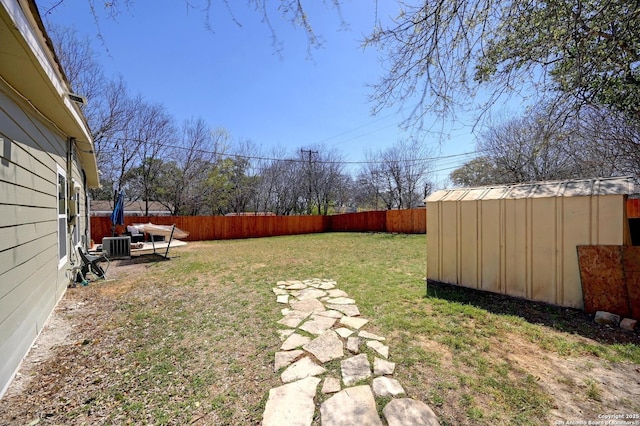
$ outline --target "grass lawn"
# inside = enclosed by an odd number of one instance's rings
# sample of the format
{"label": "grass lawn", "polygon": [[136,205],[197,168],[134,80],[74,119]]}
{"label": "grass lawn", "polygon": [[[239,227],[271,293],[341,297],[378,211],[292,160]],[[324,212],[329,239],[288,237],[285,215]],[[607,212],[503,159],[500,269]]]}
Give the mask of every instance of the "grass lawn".
{"label": "grass lawn", "polygon": [[273,358],[281,343],[278,334],[281,307],[271,290],[280,279],[332,278],[355,300],[363,316],[371,320],[366,330],[387,336],[391,361],[397,363],[395,376],[410,396],[430,404],[443,425],[476,424],[548,424],[557,419],[597,420],[597,414],[640,413],[640,340],[636,334],[596,325],[583,312],[490,295],[446,285],[431,285],[425,293],[426,237],[422,235],[332,233],[274,238],[190,243],[187,247],[171,251],[171,261],[116,261],[108,275],[115,280],[69,290],[56,312],[58,331],[66,331],[62,339],[41,354],[34,350],[41,362],[26,362],[23,373],[0,403],[0,424],[27,424],[38,419],[40,424],[259,424],[269,389],[279,385],[279,372],[273,372]]}

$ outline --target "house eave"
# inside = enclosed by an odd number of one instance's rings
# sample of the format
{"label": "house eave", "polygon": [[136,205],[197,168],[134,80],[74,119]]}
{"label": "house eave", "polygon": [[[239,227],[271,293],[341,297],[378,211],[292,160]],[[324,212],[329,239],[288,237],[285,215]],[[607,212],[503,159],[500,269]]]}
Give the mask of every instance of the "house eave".
{"label": "house eave", "polygon": [[61,69],[59,62],[52,49],[52,45],[37,11],[37,6],[33,0],[0,0],[0,53],[4,58],[0,63],[0,78],[10,87],[46,122],[66,138],[74,138],[86,174],[88,187],[99,187],[98,169],[92,140],[88,126],[80,109],[69,97],[70,87]]}

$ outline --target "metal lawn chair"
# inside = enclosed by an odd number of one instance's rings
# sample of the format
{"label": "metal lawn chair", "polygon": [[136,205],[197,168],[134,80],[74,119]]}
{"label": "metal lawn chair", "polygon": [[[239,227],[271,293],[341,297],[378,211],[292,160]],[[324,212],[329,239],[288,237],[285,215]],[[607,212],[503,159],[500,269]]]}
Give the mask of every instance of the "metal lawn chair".
{"label": "metal lawn chair", "polygon": [[[84,278],[89,271],[97,278],[106,279],[106,272],[109,268],[110,264],[109,260],[105,254],[99,255],[92,255],[86,252],[84,248],[80,247],[79,246],[78,250],[80,257],[82,261],[81,272]],[[108,264],[105,269],[99,264],[104,263]]]}

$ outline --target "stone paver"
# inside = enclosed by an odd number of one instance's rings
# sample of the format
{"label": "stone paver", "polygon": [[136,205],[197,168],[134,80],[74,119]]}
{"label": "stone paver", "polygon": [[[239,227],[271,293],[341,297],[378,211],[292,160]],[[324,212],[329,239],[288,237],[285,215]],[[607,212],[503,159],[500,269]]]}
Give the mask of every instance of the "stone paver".
{"label": "stone paver", "polygon": [[327,296],[327,292],[324,291],[319,289],[313,288],[308,288],[299,292],[297,296],[296,297],[300,300],[304,300],[317,299],[321,297]]}
{"label": "stone paver", "polygon": [[389,347],[385,345],[378,341],[373,341],[369,340],[366,344],[367,346],[375,351],[381,356],[386,359],[389,355]]}
{"label": "stone paver", "polygon": [[305,312],[292,310],[280,320],[276,323],[289,327],[293,328],[297,327],[300,323],[310,315],[310,312]]}
{"label": "stone paver", "polygon": [[391,378],[382,376],[384,377],[378,377],[373,380],[372,385],[373,391],[376,396],[381,397],[393,397],[405,394],[406,393],[401,385],[398,380]]}
{"label": "stone paver", "polygon": [[327,290],[335,288],[336,284],[335,282],[324,282],[319,285],[319,287],[320,289]]}
{"label": "stone paver", "polygon": [[293,350],[291,351],[281,351],[275,353],[274,372],[276,372],[283,367],[287,366],[293,362],[297,358],[304,353],[302,350]]}
{"label": "stone paver", "polygon": [[350,336],[354,333],[353,331],[349,329],[344,327],[340,327],[335,330],[342,338],[346,338]]}
{"label": "stone paver", "polygon": [[285,287],[288,290],[301,290],[307,288],[307,287],[308,286],[301,282],[293,282],[291,283]]}
{"label": "stone paver", "polygon": [[341,387],[340,380],[336,378],[331,377],[327,377],[324,381],[321,391],[324,394],[335,393],[340,391]]}
{"label": "stone paver", "polygon": [[334,318],[318,316],[314,316],[312,319],[302,324],[299,328],[302,330],[315,335],[320,335],[333,326],[337,319]]}
{"label": "stone paver", "polygon": [[328,330],[315,339],[303,346],[303,349],[312,354],[321,362],[325,363],[334,359],[342,358],[344,355],[343,344],[335,331],[331,330]]}
{"label": "stone paver", "polygon": [[367,385],[363,385],[344,389],[325,401],[320,408],[322,426],[381,426],[383,425],[378,415],[375,400],[370,387]]}
{"label": "stone paver", "polygon": [[327,292],[327,295],[332,298],[343,297],[348,297],[348,295],[345,291],[338,289],[332,289]]}
{"label": "stone paver", "polygon": [[315,410],[314,397],[316,393],[316,389],[321,379],[313,377],[308,378],[271,389],[268,398],[263,415],[262,426],[279,426],[283,425],[300,426],[306,426],[311,425]]}
{"label": "stone paver", "polygon": [[358,336],[367,339],[382,341],[385,341],[386,339],[385,337],[381,336],[363,330],[359,331]]}
{"label": "stone paver", "polygon": [[346,359],[341,362],[341,368],[342,380],[346,387],[354,384],[361,380],[364,380],[371,377],[371,368],[366,354],[361,354],[356,356]]}
{"label": "stone paver", "polygon": [[[378,426],[382,424],[375,398],[396,398],[384,407],[383,414],[389,426],[428,424],[439,425],[437,418],[426,404],[409,398],[400,398],[405,392],[400,382],[391,377],[394,373],[396,364],[385,359],[389,357],[389,346],[382,344],[387,338],[362,329],[370,320],[361,317],[358,307],[345,291],[336,288],[336,281],[314,278],[301,281],[297,280],[279,281],[272,290],[278,303],[288,305],[280,311],[284,317],[277,322],[289,329],[277,330],[282,342],[280,350],[275,353],[274,372],[282,371],[280,377],[284,385],[271,389],[263,415],[263,425],[309,425],[319,418],[322,426],[361,425]],[[375,352],[373,371],[367,353],[360,353],[361,344],[366,343],[367,347]],[[317,408],[316,392],[321,379],[323,383],[320,391],[328,398]],[[345,348],[348,358],[340,360],[340,372],[335,371],[337,364],[324,364],[345,357]],[[341,380],[334,377],[337,373],[341,375]],[[313,338],[306,334],[318,336]]]}
{"label": "stone paver", "polygon": [[368,321],[367,319],[356,317],[352,317],[346,316],[348,317],[342,317],[340,320],[340,324],[351,328],[358,329],[365,325]]}
{"label": "stone paver", "polygon": [[301,281],[290,281],[289,284],[284,287],[285,288],[288,290],[302,290],[306,288],[308,286]]}
{"label": "stone paver", "polygon": [[416,425],[435,426],[439,426],[440,424],[435,414],[430,407],[422,402],[408,398],[402,398],[393,400],[386,405],[383,410],[383,414],[389,426],[412,426]]}
{"label": "stone paver", "polygon": [[283,342],[288,337],[295,332],[295,329],[285,329],[283,330],[278,330],[279,336],[280,334],[280,338]]}
{"label": "stone paver", "polygon": [[326,311],[315,312],[314,315],[317,316],[321,316],[331,318],[339,319],[343,317],[345,315],[340,312],[335,310],[324,310]]}
{"label": "stone paver", "polygon": [[375,357],[374,362],[374,375],[376,376],[393,374],[395,369],[396,364],[392,362]]}
{"label": "stone paver", "polygon": [[357,337],[348,337],[346,346],[348,351],[355,354],[359,353],[360,339]]}
{"label": "stone paver", "polygon": [[624,329],[628,331],[635,331],[638,321],[634,319],[628,318],[624,318],[620,323],[620,328]]}
{"label": "stone paver", "polygon": [[286,304],[290,303],[289,302],[289,297],[291,297],[287,294],[283,295],[278,295],[277,298],[277,303]]}
{"label": "stone paver", "polygon": [[317,364],[308,357],[304,357],[292,364],[286,369],[285,369],[281,375],[281,379],[283,383],[287,383],[307,377],[323,374],[326,370],[325,368]]}
{"label": "stone paver", "polygon": [[607,324],[611,325],[618,326],[622,318],[618,315],[604,311],[597,311],[594,318],[594,322],[601,324]]}
{"label": "stone paver", "polygon": [[337,310],[350,317],[353,317],[361,315],[360,314],[359,310],[356,305],[338,305],[328,304],[326,305],[327,309]]}
{"label": "stone paver", "polygon": [[310,300],[295,301],[290,303],[292,308],[292,309],[304,312],[312,313],[313,312],[320,312],[326,310],[323,304],[319,300],[315,299],[308,299]]}
{"label": "stone paver", "polygon": [[304,345],[311,341],[311,338],[301,335],[297,333],[293,333],[284,341],[280,348],[282,351],[286,351],[294,349]]}
{"label": "stone paver", "polygon": [[331,298],[327,300],[328,305],[329,304],[342,305],[350,305],[355,304],[355,300],[350,298],[344,297],[339,297],[335,298]]}

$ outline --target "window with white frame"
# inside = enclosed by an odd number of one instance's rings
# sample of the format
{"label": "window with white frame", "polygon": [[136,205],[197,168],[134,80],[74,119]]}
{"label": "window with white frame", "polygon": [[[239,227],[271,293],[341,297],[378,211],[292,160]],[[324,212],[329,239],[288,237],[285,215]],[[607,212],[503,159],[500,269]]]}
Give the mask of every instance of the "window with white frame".
{"label": "window with white frame", "polygon": [[72,242],[73,246],[72,250],[80,244],[80,227],[81,223],[80,218],[80,197],[79,184],[72,178],[73,193],[70,198],[69,202],[74,204],[72,211],[76,216],[74,221],[72,221],[73,226],[72,231]]}
{"label": "window with white frame", "polygon": [[67,190],[68,192],[66,172],[59,166],[57,166],[57,178],[58,200],[58,209],[57,213],[58,223],[58,233],[59,267],[60,269],[66,265],[68,258],[67,235]]}

